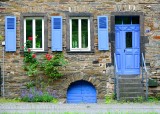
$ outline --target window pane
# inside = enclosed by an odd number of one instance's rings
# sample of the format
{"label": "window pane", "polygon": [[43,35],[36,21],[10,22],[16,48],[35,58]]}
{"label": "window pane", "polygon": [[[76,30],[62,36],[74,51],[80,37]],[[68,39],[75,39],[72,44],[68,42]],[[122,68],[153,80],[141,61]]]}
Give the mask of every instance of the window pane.
{"label": "window pane", "polygon": [[133,16],[132,19],[132,24],[139,24],[139,16]]}
{"label": "window pane", "polygon": [[35,35],[36,41],[36,48],[42,48],[42,19],[36,19],[36,37]]}
{"label": "window pane", "polygon": [[78,19],[72,19],[72,48],[78,48],[79,47],[78,43],[79,45],[78,40]]}
{"label": "window pane", "polygon": [[82,44],[82,48],[87,48],[88,46],[88,19],[82,19],[81,22],[81,28],[82,32],[81,36],[82,35],[81,37],[82,39],[81,38],[82,42],[81,40]]}
{"label": "window pane", "polygon": [[115,24],[122,24],[122,17],[120,16],[116,16],[115,19]]}
{"label": "window pane", "polygon": [[26,19],[26,47],[28,48],[32,48],[32,42],[33,40],[32,37],[33,39],[32,34],[32,19]]}
{"label": "window pane", "polygon": [[132,48],[132,32],[126,32],[126,48]]}
{"label": "window pane", "polygon": [[131,24],[131,17],[129,16],[124,16],[123,19],[123,24]]}

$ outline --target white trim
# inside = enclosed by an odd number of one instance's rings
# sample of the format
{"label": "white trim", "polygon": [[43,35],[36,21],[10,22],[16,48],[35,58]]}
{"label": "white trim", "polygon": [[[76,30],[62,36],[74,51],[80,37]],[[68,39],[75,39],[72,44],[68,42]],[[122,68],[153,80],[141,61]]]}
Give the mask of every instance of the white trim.
{"label": "white trim", "polygon": [[70,26],[70,50],[72,47],[72,19],[69,20]]}
{"label": "white trim", "polygon": [[81,19],[78,19],[78,46],[80,50],[82,47],[82,41],[81,38],[82,40],[81,32],[82,28],[81,27]]}
{"label": "white trim", "polygon": [[91,50],[91,44],[90,46],[91,42],[91,40],[90,33],[91,35],[90,26],[90,19],[88,19],[88,50]]}
{"label": "white trim", "polygon": [[26,44],[26,19],[24,19],[24,29],[23,27],[24,33],[24,48],[26,46],[25,42]]}
{"label": "white trim", "polygon": [[91,19],[88,17],[72,17],[69,19]]}
{"label": "white trim", "polygon": [[33,37],[32,42],[33,40],[32,45],[33,49],[32,47],[33,50],[36,49],[36,44],[35,46],[36,40],[35,42],[36,30],[36,22],[34,18],[32,21],[32,28],[33,26],[32,31],[32,39]]}
{"label": "white trim", "polygon": [[[24,19],[24,45],[25,47],[26,39],[26,19],[32,19],[32,36],[33,40],[32,47],[34,47],[30,49],[33,51],[44,51],[44,18],[42,17],[28,17]],[[42,48],[36,48],[36,44],[35,46],[36,40],[36,19],[42,19]]]}
{"label": "white trim", "polygon": [[44,52],[44,19],[42,19],[42,48]]}
{"label": "white trim", "polygon": [[[69,21],[70,25],[70,51],[90,51],[91,49],[91,43],[90,40],[91,42],[90,33],[91,35],[90,31],[91,33],[90,28],[90,18],[84,17],[72,17],[72,18],[71,17]],[[81,27],[82,23],[81,25],[81,19],[87,19],[88,21],[88,47],[86,48],[82,48],[82,38],[81,33],[82,35],[81,31]],[[79,44],[78,42],[79,48],[72,48],[72,19],[79,19],[78,20],[78,40]]]}

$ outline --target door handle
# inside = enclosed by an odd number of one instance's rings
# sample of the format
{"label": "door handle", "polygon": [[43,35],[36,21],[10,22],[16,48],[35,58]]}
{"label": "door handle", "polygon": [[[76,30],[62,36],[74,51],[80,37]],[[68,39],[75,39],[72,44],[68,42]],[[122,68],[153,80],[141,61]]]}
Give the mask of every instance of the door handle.
{"label": "door handle", "polygon": [[124,51],[125,53],[125,48]]}

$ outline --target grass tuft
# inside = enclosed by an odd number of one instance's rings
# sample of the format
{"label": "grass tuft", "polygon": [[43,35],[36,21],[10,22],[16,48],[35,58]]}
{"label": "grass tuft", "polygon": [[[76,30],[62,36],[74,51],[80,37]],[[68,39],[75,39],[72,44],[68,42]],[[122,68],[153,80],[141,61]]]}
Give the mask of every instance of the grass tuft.
{"label": "grass tuft", "polygon": [[11,99],[4,98],[0,98],[0,103],[12,103],[21,102],[21,100],[17,98]]}

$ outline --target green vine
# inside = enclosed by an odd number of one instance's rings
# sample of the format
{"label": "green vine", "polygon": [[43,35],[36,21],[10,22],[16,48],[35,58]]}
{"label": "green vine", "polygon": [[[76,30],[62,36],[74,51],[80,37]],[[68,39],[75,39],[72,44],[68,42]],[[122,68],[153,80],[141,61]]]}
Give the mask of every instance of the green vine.
{"label": "green vine", "polygon": [[39,63],[36,57],[36,54],[33,53],[29,47],[31,46],[32,40],[33,39],[29,39],[28,41],[27,39],[26,46],[24,48],[24,61],[23,59],[24,63],[24,69],[26,70],[26,74],[29,76],[33,76],[38,74],[38,69],[37,68],[39,64]]}
{"label": "green vine", "polygon": [[63,74],[60,73],[59,70],[62,66],[66,65],[66,61],[65,60],[62,52],[58,52],[53,55],[55,56],[53,56],[50,54],[46,54],[41,61],[38,61],[37,57],[36,59],[36,54],[32,52],[30,48],[32,44],[32,39],[30,36],[29,39],[28,39],[24,48],[24,57],[23,62],[24,60],[24,66],[23,66],[25,71],[28,76],[37,76],[39,72],[42,72],[42,70],[44,74],[49,77],[53,79],[57,79],[61,77]]}

